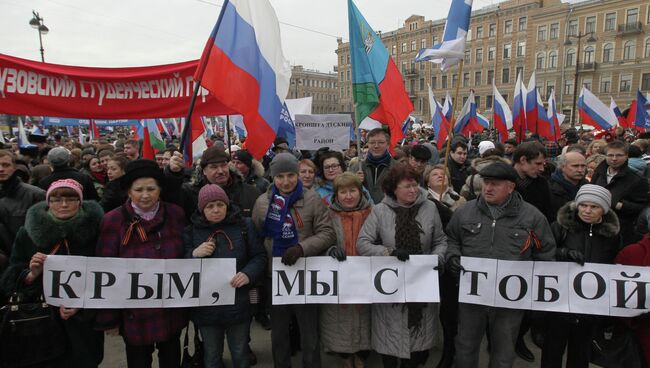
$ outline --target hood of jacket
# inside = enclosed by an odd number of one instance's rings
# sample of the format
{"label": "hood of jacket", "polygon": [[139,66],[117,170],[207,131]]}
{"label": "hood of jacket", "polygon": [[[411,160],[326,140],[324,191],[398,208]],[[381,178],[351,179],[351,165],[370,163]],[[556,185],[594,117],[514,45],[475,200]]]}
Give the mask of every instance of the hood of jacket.
{"label": "hood of jacket", "polygon": [[[557,216],[557,220],[558,224],[570,232],[575,232],[579,231],[584,227],[584,223],[578,220],[577,211],[575,202],[569,202],[559,209]],[[600,235],[606,237],[612,237],[618,234],[620,230],[620,223],[618,217],[614,211],[612,209],[603,215],[603,221],[595,226],[595,232]]]}

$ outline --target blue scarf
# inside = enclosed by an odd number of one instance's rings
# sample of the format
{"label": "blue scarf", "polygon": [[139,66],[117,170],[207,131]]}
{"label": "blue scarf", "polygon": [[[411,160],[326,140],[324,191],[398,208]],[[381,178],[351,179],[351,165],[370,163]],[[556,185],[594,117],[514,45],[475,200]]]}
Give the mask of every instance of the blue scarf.
{"label": "blue scarf", "polygon": [[272,253],[274,257],[282,257],[287,249],[298,244],[299,240],[296,225],[290,211],[295,202],[302,196],[303,190],[302,182],[298,179],[298,183],[293,193],[288,197],[279,194],[276,186],[272,185],[271,201],[270,201],[263,229],[263,236],[273,238]]}
{"label": "blue scarf", "polygon": [[390,154],[388,150],[386,150],[383,155],[376,157],[369,153],[368,154],[366,158],[367,162],[374,166],[377,166],[381,164],[388,164],[391,158]]}

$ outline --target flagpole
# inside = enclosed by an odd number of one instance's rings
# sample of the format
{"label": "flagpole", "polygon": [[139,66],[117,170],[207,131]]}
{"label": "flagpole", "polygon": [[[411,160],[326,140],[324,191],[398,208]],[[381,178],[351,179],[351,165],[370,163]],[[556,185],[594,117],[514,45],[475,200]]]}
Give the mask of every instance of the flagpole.
{"label": "flagpole", "polygon": [[[454,135],[453,132],[455,121],[456,110],[459,103],[458,97],[459,99],[460,82],[463,70],[464,58],[460,59],[459,66],[459,77],[457,82],[455,94],[451,118],[449,120],[449,129],[447,133],[447,142],[445,154],[444,170],[443,175],[443,182],[448,181],[447,175],[448,167],[450,156],[451,141]],[[443,190],[444,186],[442,186],[440,190],[440,198],[442,202]]]}
{"label": "flagpole", "polygon": [[[195,103],[197,97],[207,61],[207,57],[202,57],[201,62],[198,66],[197,73],[198,78],[195,82],[195,86],[186,118],[186,123],[181,134],[180,151],[183,152],[185,147],[185,139],[189,131],[187,127],[191,127],[191,119]],[[207,47],[204,51],[204,56],[209,55],[211,50],[214,45],[214,40],[212,36],[216,36],[224,15],[226,7],[229,3],[229,0],[225,0],[223,4],[214,30],[210,38],[211,42],[208,43]]]}
{"label": "flagpole", "polygon": [[229,158],[230,157],[232,160],[232,154],[231,149],[232,143],[231,143],[230,124],[230,115],[226,115],[226,131],[228,147],[227,146]]}

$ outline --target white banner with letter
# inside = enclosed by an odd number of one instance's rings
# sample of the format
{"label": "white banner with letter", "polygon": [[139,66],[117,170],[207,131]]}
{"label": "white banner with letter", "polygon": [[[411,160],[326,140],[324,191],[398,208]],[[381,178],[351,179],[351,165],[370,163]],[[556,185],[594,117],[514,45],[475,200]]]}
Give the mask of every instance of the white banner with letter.
{"label": "white banner with letter", "polygon": [[323,147],[328,147],[332,150],[339,151],[348,150],[350,142],[350,132],[352,124],[352,117],[348,114],[303,115],[297,113],[294,122],[296,133],[296,149],[303,150],[317,150]]}

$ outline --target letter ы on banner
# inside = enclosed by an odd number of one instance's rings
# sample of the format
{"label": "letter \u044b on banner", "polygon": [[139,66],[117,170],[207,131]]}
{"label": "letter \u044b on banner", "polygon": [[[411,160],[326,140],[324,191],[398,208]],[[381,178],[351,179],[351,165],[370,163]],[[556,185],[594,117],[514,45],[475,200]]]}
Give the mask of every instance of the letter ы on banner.
{"label": "letter \u044b on banner", "polygon": [[495,296],[497,269],[497,259],[467,257],[463,256],[461,259],[461,264],[466,271],[461,271],[459,283],[459,302],[464,303],[490,306],[494,306],[495,300]]}
{"label": "letter \u044b on banner", "polygon": [[85,277],[87,264],[87,258],[76,256],[63,256],[49,255],[44,262],[43,279],[43,292],[47,303],[57,307],[62,305],[68,308],[83,308],[86,283]]}
{"label": "letter \u044b on banner", "polygon": [[396,261],[395,257],[378,257],[372,256],[371,260],[372,274],[372,303],[401,303],[405,302],[405,294],[404,287],[405,281],[404,262]]}
{"label": "letter \u044b on banner", "polygon": [[533,272],[532,295],[532,310],[558,312],[569,312],[569,263],[565,262],[535,262]]}
{"label": "letter \u044b on banner", "polygon": [[576,313],[600,315],[609,315],[610,304],[607,281],[610,274],[610,265],[587,263],[582,266],[575,263],[569,263],[569,308],[571,313]]}
{"label": "letter \u044b on banner", "polygon": [[311,304],[337,304],[339,299],[338,290],[338,285],[339,261],[330,257],[306,257],[306,284],[307,288],[306,297],[306,303]]}
{"label": "letter \u044b on banner", "polygon": [[233,258],[203,258],[201,262],[200,289],[200,305],[205,306],[230,305],[234,304],[235,300],[235,294],[236,290],[230,285],[230,281],[236,273],[236,260]]}
{"label": "letter \u044b on banner", "polygon": [[283,264],[280,257],[274,257],[272,261],[272,301],[273,305],[295,304],[305,304],[306,300],[305,274],[306,258],[304,257],[299,258],[294,265],[288,266]]}
{"label": "letter \u044b on banner", "polygon": [[639,315],[648,312],[649,308],[648,295],[648,286],[650,283],[650,271],[645,271],[646,268],[615,265],[617,266],[610,266],[610,316],[630,317]]}
{"label": "letter \u044b on banner", "polygon": [[509,261],[499,260],[497,266],[497,277],[495,299],[495,306],[499,307],[515,309],[531,309],[532,305],[532,296],[531,289],[532,283],[533,261]]}

